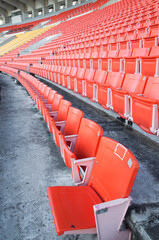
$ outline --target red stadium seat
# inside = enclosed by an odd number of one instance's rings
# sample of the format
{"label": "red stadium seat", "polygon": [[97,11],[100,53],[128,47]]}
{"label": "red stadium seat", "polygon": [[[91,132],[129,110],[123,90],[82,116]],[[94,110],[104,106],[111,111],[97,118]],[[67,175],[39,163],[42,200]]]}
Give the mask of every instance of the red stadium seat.
{"label": "red stadium seat", "polygon": [[119,89],[111,88],[112,92],[112,104],[111,109],[112,109],[116,112],[123,118],[128,118],[130,114],[130,107],[129,96],[131,93],[138,94],[142,94],[144,90],[147,80],[147,78],[146,77],[139,74],[126,74],[125,77],[123,84],[121,89]]}
{"label": "red stadium seat", "polygon": [[[82,80],[82,96],[87,96],[86,88],[86,84],[87,82],[91,82],[94,81],[95,71],[96,73],[95,69],[86,69],[85,76],[84,74],[84,79]],[[78,91],[80,89],[78,86]],[[81,92],[77,91],[80,93],[81,93]],[[78,85],[78,82],[77,83]],[[80,85],[80,82],[79,83]]]}
{"label": "red stadium seat", "polygon": [[[68,114],[66,119],[64,120],[66,121],[61,121],[55,122],[53,119],[50,124],[51,124],[52,131],[53,133],[53,137],[55,141],[57,146],[60,147],[61,138],[65,138],[65,136],[70,136],[70,138],[75,135],[78,134],[79,129],[81,121],[81,120],[84,116],[84,113],[80,110],[76,108],[70,107],[68,111]],[[61,153],[63,157],[62,148],[61,146],[61,148]]]}
{"label": "red stadium seat", "polygon": [[84,78],[85,73],[86,69],[84,68],[78,68],[76,78],[74,78],[74,89],[72,89],[76,92],[78,92],[82,93],[82,81]]}
{"label": "red stadium seat", "polygon": [[61,69],[61,70],[57,75],[57,81],[59,85],[61,84],[62,85],[64,81],[64,73],[67,67],[66,66],[62,66]]}
{"label": "red stadium seat", "polygon": [[40,110],[44,117],[45,121],[47,121],[46,117],[45,116],[45,108],[51,109],[52,104],[54,97],[57,92],[53,90],[52,89],[49,93],[48,98],[46,99],[41,99],[43,100],[39,102],[40,107],[39,105]]}
{"label": "red stadium seat", "polygon": [[74,78],[76,77],[77,71],[77,67],[72,67],[71,70],[69,78],[68,76],[68,81],[67,88],[70,89],[74,90]]}
{"label": "red stadium seat", "polygon": [[[118,71],[122,72],[125,72],[125,58],[127,57],[131,57],[131,54],[132,50],[130,49],[121,49],[120,51],[119,49],[119,54],[117,58],[112,58],[112,69],[110,69],[114,72],[120,72]],[[122,64],[123,62],[123,66],[122,68]]]}
{"label": "red stadium seat", "polygon": [[88,68],[89,70],[90,66],[90,62],[91,54],[92,53],[89,52],[85,53],[84,59],[84,63],[83,67],[86,68]]}
{"label": "red stadium seat", "polygon": [[[117,239],[121,240],[130,238],[130,231],[119,231],[119,229],[131,200],[129,196],[135,180],[139,167],[137,160],[129,150],[122,145],[115,141],[102,136],[98,149],[96,157],[89,180],[89,181],[87,186],[57,186],[48,188],[48,194],[56,229],[58,235],[67,234],[94,233],[98,233],[98,238],[102,240],[107,239]],[[77,167],[83,165],[88,166],[88,160],[83,161],[81,160],[77,161],[72,159],[72,165]]]}
{"label": "red stadium seat", "polygon": [[106,80],[107,75],[107,71],[101,70],[96,70],[94,77],[95,78],[91,81],[86,81],[86,96],[92,100],[93,101],[97,101],[97,87],[98,85],[96,84],[104,84]]}
{"label": "red stadium seat", "polygon": [[98,69],[101,70],[105,70],[105,72],[108,68],[108,58],[107,57],[108,53],[105,51],[99,53],[98,65]]}
{"label": "red stadium seat", "polygon": [[66,67],[65,71],[64,72],[64,76],[62,84],[63,86],[67,87],[68,83],[69,76],[71,71],[71,67]]}
{"label": "red stadium seat", "polygon": [[[64,158],[65,162],[68,167],[71,167],[71,159],[81,159],[86,158],[95,157],[99,142],[100,139],[103,134],[103,129],[96,123],[88,119],[84,118],[83,118],[81,122],[81,123],[78,134],[76,136],[69,138],[70,137],[61,138],[61,147],[62,155]],[[87,144],[89,141],[89,147],[88,144]],[[68,144],[67,142],[69,142],[69,146]],[[74,181],[76,181],[75,178]]]}
{"label": "red stadium seat", "polygon": [[124,76],[124,74],[119,72],[108,72],[107,78],[105,83],[98,83],[97,90],[97,99],[98,103],[99,103],[105,108],[110,108],[112,105],[112,101],[111,90],[110,88],[112,87],[117,88],[121,88],[123,82]]}
{"label": "red stadium seat", "polygon": [[[62,99],[61,99],[58,111],[53,113],[55,114],[53,115],[51,120],[49,122],[49,127],[48,125],[50,132],[54,132],[52,131],[54,130],[52,126],[55,126],[53,125],[57,126],[57,130],[58,129],[58,125],[59,121],[60,123],[62,122],[63,124],[65,120],[66,121],[69,109],[71,107],[72,103],[66,100]],[[59,146],[59,141],[57,145]]]}
{"label": "red stadium seat", "polygon": [[90,64],[90,68],[97,70],[98,70],[98,59],[99,55],[98,52],[93,52],[91,53]]}
{"label": "red stadium seat", "polygon": [[159,128],[159,77],[149,77],[143,95],[141,95],[131,94],[132,100],[132,110],[130,120],[131,120],[137,124],[141,128],[145,131],[152,134],[156,134]]}
{"label": "red stadium seat", "polygon": [[51,131],[53,130],[50,128],[50,122],[52,118],[52,117],[57,116],[57,111],[59,110],[60,102],[63,98],[63,96],[58,94],[55,94],[54,98],[53,99],[52,103],[48,109],[47,104],[46,107],[45,106],[43,113],[44,111],[44,119],[48,120],[47,121],[48,126]]}
{"label": "red stadium seat", "polygon": [[139,57],[137,58],[141,57],[144,57],[149,56],[150,50],[150,48],[135,48],[132,53],[132,57]]}
{"label": "red stadium seat", "polygon": [[142,74],[148,76],[155,76],[157,74],[157,70],[158,66],[157,67],[158,61],[156,57],[148,57],[146,58],[147,57],[141,59],[141,64]]}

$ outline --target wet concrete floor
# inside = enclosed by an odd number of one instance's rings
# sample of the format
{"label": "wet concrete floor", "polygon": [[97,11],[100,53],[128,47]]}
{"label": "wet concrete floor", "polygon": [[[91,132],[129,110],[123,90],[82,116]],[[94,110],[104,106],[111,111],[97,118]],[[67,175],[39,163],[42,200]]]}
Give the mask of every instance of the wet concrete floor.
{"label": "wet concrete floor", "polygon": [[[73,185],[71,175],[71,171],[65,165],[60,155],[59,150],[53,142],[52,138],[42,117],[36,108],[34,103],[24,88],[19,84],[15,83],[15,79],[0,73],[0,170],[0,239],[27,239],[25,240],[34,239],[67,239],[77,239],[82,240],[97,239],[96,235],[85,235],[65,236],[57,237],[47,195],[47,187],[58,185]],[[100,111],[98,111],[76,98],[54,86],[52,87],[65,97],[65,99],[70,100],[74,106],[84,111],[86,117],[99,123],[103,128],[105,136],[112,138],[123,144],[131,150],[139,161],[140,167],[134,186],[131,193],[133,200],[131,208],[149,208],[149,214],[151,217],[152,208],[157,208],[159,183],[158,165],[159,157],[159,146],[118,121],[109,117]],[[152,220],[158,224],[156,218]],[[150,228],[153,228],[153,223]]]}

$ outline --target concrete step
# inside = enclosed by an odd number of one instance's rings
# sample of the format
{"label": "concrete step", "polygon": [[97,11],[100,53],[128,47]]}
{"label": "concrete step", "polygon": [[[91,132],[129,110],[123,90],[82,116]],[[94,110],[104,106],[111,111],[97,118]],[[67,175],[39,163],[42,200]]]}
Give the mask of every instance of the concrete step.
{"label": "concrete step", "polygon": [[136,206],[135,208],[128,212],[126,219],[126,221],[130,228],[133,229],[133,236],[132,240],[158,240],[159,238],[159,204],[155,203],[155,204],[144,206]]}
{"label": "concrete step", "polygon": [[6,37],[2,37],[0,40],[0,47],[8,43],[17,37],[16,36],[15,34],[14,36]]}
{"label": "concrete step", "polygon": [[103,9],[103,8],[115,3],[120,1],[122,0],[110,0],[110,1],[100,7],[99,9]]}
{"label": "concrete step", "polygon": [[52,41],[52,40],[57,38],[61,35],[63,34],[55,34],[57,35],[49,36],[31,45],[27,48],[21,51],[20,54],[21,55],[29,54],[33,51],[46,44],[47,43]]}

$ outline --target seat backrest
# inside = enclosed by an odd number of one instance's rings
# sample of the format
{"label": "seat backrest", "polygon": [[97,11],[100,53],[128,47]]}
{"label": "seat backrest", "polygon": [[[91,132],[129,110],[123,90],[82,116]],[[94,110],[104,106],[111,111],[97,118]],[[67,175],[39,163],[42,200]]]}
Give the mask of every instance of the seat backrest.
{"label": "seat backrest", "polygon": [[37,91],[41,91],[41,89],[46,85],[44,83],[40,82],[37,89],[39,90]]}
{"label": "seat backrest", "polygon": [[57,72],[58,66],[56,64],[53,71],[56,72]]}
{"label": "seat backrest", "polygon": [[94,58],[98,58],[98,54],[99,56],[98,52],[92,52],[91,54],[91,58],[94,59]]}
{"label": "seat backrest", "polygon": [[64,74],[66,67],[67,66],[62,66],[61,69],[60,74]]}
{"label": "seat backrest", "polygon": [[126,58],[125,61],[125,73],[135,74],[133,73],[135,73],[136,63],[136,58],[131,58],[133,57],[129,58]]}
{"label": "seat backrest", "polygon": [[96,157],[96,161],[94,163],[89,182],[89,186],[91,186],[99,195],[103,201],[108,201],[120,198],[124,198],[129,196],[139,168],[138,162],[134,155],[125,147],[119,143],[112,139],[106,137],[102,137],[100,141]]}
{"label": "seat backrest", "polygon": [[65,75],[69,75],[71,70],[71,67],[66,67],[64,74]]}
{"label": "seat backrest", "polygon": [[59,109],[60,102],[64,97],[63,96],[59,94],[55,94],[55,95],[52,102],[52,107],[51,111],[58,111]]}
{"label": "seat backrest", "polygon": [[85,53],[84,59],[85,58],[86,59],[90,59],[91,58],[91,54],[92,53],[89,52]]}
{"label": "seat backrest", "polygon": [[44,94],[45,89],[47,86],[48,85],[44,84],[41,86],[40,93],[43,94]]}
{"label": "seat backrest", "polygon": [[78,159],[90,157],[94,157],[96,154],[99,142],[100,139],[103,134],[103,129],[96,123],[95,122],[85,118],[83,118],[81,122],[80,129],[79,127],[78,137],[75,145],[74,152],[77,158]]}
{"label": "seat backrest", "polygon": [[106,81],[106,85],[109,86],[116,88],[121,88],[124,78],[124,75],[126,74],[119,72],[108,72],[108,73]]}
{"label": "seat backrest", "polygon": [[149,56],[150,48],[134,48],[134,49],[132,53],[132,57],[144,57]]}
{"label": "seat backrest", "polygon": [[45,89],[44,94],[44,99],[48,97],[49,95],[50,90],[51,92],[51,88],[47,86]]}
{"label": "seat backrest", "polygon": [[50,71],[52,71],[53,72],[55,68],[54,64],[53,66],[52,64],[51,67]]}
{"label": "seat backrest", "polygon": [[85,53],[80,53],[79,55],[79,59],[82,59],[83,60],[85,56]]}
{"label": "seat backrest", "polygon": [[126,74],[125,77],[124,82],[122,88],[122,90],[128,91],[129,93],[142,94],[144,90],[146,82],[147,82],[147,77],[143,76],[139,74]]}
{"label": "seat backrest", "polygon": [[65,137],[67,135],[73,135],[78,133],[80,124],[83,117],[84,117],[84,113],[80,110],[76,108],[72,107],[70,107],[68,113],[66,121],[65,130],[64,128],[64,133]]}
{"label": "seat backrest", "polygon": [[107,51],[101,51],[99,54],[99,59],[106,58],[108,54]]}
{"label": "seat backrest", "polygon": [[131,55],[132,50],[130,49],[121,49],[120,48],[118,57],[122,58],[126,57],[130,57]]}
{"label": "seat backrest", "polygon": [[77,72],[77,67],[73,67],[71,68],[70,77],[75,77]]}
{"label": "seat backrest", "polygon": [[108,57],[110,58],[119,56],[118,55],[118,50],[110,50],[108,53]]}
{"label": "seat backrest", "polygon": [[101,70],[96,70],[95,77],[94,75],[94,80],[97,84],[98,83],[104,84],[106,80],[107,75],[107,71]]}
{"label": "seat backrest", "polygon": [[95,69],[86,69],[84,77],[84,80],[91,81],[93,81],[95,73]]}
{"label": "seat backrest", "polygon": [[57,92],[58,91],[52,90],[51,90],[48,96],[47,104],[48,102],[48,104],[52,104],[54,97]]}
{"label": "seat backrest", "polygon": [[142,74],[148,76],[154,76],[156,72],[156,58],[154,57],[144,57],[143,59],[142,57],[141,66]]}
{"label": "seat backrest", "polygon": [[151,57],[159,57],[159,46],[154,46],[156,47],[152,47],[150,54]]}
{"label": "seat backrest", "polygon": [[66,100],[62,99],[60,102],[58,113],[57,117],[57,121],[65,121],[67,117],[69,108],[70,107],[72,106],[72,103]]}
{"label": "seat backrest", "polygon": [[144,95],[146,98],[154,99],[159,101],[159,77],[149,77],[145,88]]}
{"label": "seat backrest", "polygon": [[60,72],[61,70],[61,66],[57,66],[56,72]]}
{"label": "seat backrest", "polygon": [[78,68],[76,77],[78,78],[76,79],[84,79],[84,75],[86,70],[85,68]]}

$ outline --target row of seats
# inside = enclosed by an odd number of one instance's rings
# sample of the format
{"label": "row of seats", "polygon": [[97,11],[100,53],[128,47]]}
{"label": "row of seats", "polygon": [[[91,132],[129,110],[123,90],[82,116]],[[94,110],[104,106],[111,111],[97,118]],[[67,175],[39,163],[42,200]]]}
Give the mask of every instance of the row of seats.
{"label": "row of seats", "polygon": [[113,110],[119,114],[123,118],[136,123],[141,128],[145,131],[152,134],[159,134],[159,97],[158,93],[159,89],[159,77],[147,77],[143,75],[139,74],[133,74],[100,70],[89,69],[72,67],[59,67],[59,71],[55,71],[59,66],[51,66],[47,65],[42,69],[42,64],[36,65],[30,66],[30,72],[51,80],[68,88],[75,92],[79,93],[83,96],[90,98],[92,101],[97,102],[103,106],[104,108]]}
{"label": "row of seats", "polygon": [[[106,14],[109,7],[94,12],[81,17],[80,18],[65,22],[61,24],[60,25],[63,35],[57,39],[56,39],[42,47],[39,48],[40,51],[43,51],[46,46],[54,47],[52,48],[56,47],[55,45],[59,43],[59,47],[66,44],[65,43],[65,42],[67,38],[67,44],[71,44],[77,36],[82,37],[82,38],[87,37],[88,32],[88,36],[93,33],[96,33],[96,28],[105,33],[105,35],[107,31],[112,38],[113,32],[111,26],[115,25],[115,23],[117,27],[123,20],[123,25],[121,28],[120,33],[123,33],[128,30],[126,28],[130,29],[130,37],[131,39],[133,34],[134,35],[133,37],[135,40],[137,36],[134,33],[129,26],[131,23],[133,24],[134,17],[138,15],[140,16],[141,24],[139,23],[137,26],[137,28],[142,26],[141,30],[138,30],[137,35],[141,32],[141,36],[144,37],[149,35],[151,30],[152,30],[153,34],[158,35],[158,24],[153,21],[155,20],[151,20],[151,25],[150,22],[150,18],[152,13],[152,17],[156,19],[158,16],[158,10],[157,12],[158,6],[154,3],[155,4],[148,3],[148,6],[144,7],[143,9],[139,8],[140,10],[139,14],[133,11],[129,11],[129,10],[128,6],[127,9],[122,9],[121,12],[117,11],[115,12],[117,13],[112,14],[112,10],[113,8],[111,5],[111,12],[108,14]],[[145,20],[148,26],[150,23],[150,28],[145,32],[146,28],[144,28],[142,21],[143,21]],[[98,34],[91,37],[94,39],[96,38]],[[135,7],[139,7],[136,5],[133,10],[136,10]],[[127,21],[129,18],[132,22]],[[89,20],[93,18],[93,21]],[[106,20],[106,24],[104,28],[104,26]],[[77,25],[77,22],[81,24]],[[123,36],[119,36],[121,37],[123,40]],[[99,33],[99,38],[101,36]],[[125,29],[122,28],[123,26]],[[116,31],[115,34],[117,35]],[[36,52],[35,50],[34,55]],[[120,4],[119,2],[118,5]],[[115,4],[114,7],[115,9]],[[119,20],[120,17],[120,22]],[[127,23],[128,25],[125,24]]]}
{"label": "row of seats", "polygon": [[144,75],[118,72],[83,68],[71,67],[52,66],[50,65],[34,64],[31,66],[24,64],[10,64],[10,66],[26,71],[29,71],[40,76],[44,77],[80,94],[85,97],[88,97],[92,102],[97,102],[105,108],[108,109],[113,110],[117,113],[123,118],[135,123],[146,132],[159,135],[159,97],[158,93],[159,89],[159,77],[148,77]]}
{"label": "row of seats", "polygon": [[[67,71],[67,67],[88,68],[97,70],[101,70],[117,72],[137,74],[142,74],[148,76],[159,76],[159,47],[153,47],[150,52],[150,56],[146,56],[148,51],[145,49],[134,49],[133,57],[130,57],[132,51],[128,49],[126,50],[119,50],[119,55],[117,51],[101,52],[99,54],[95,52],[83,54],[68,55],[50,56],[43,60],[42,58],[26,58],[21,58],[15,59],[11,62],[6,59],[5,63],[9,66],[16,67],[25,63],[29,65],[37,63],[45,63],[41,65],[41,69],[47,69],[52,67],[55,71],[61,71],[62,69]],[[117,53],[119,57],[116,57]],[[21,69],[24,70],[28,69]],[[4,61],[1,62],[4,63]]]}
{"label": "row of seats", "polygon": [[[49,128],[58,147],[60,147],[62,156],[67,166],[71,168],[73,180],[76,186],[67,187],[63,186],[49,187],[48,194],[55,225],[58,235],[66,234],[89,233],[97,233],[100,239],[117,239],[121,240],[126,239],[130,239],[131,232],[129,230],[125,231],[119,231],[120,226],[124,218],[126,212],[131,201],[130,193],[139,168],[138,162],[132,153],[125,147],[119,143],[109,138],[103,136],[103,129],[96,123],[84,117],[84,113],[79,109],[72,107],[72,103],[63,99],[63,97],[49,87],[32,76],[22,71],[15,73],[15,69],[8,67],[2,66],[0,70],[15,76],[26,89],[34,100],[48,125]],[[85,175],[82,177],[81,172]]]}
{"label": "row of seats", "polygon": [[[88,37],[87,35],[84,36],[79,38],[78,40],[73,40],[76,38],[71,39],[66,45],[63,39],[63,42],[62,42],[66,49],[63,49],[63,51],[73,49],[71,50],[77,49],[77,50],[81,48],[88,47],[93,47],[101,45],[106,45],[110,44],[115,45],[120,45],[116,43],[119,43],[131,41],[133,46],[133,44],[134,44],[139,46],[139,42],[140,38],[141,40],[143,39],[142,43],[143,45],[145,41],[145,47],[151,47],[151,45],[149,46],[149,42],[152,41],[155,43],[155,37],[158,37],[158,24],[154,26],[154,30],[152,31],[151,29],[151,36],[150,34],[150,30],[148,29],[143,29],[141,33],[137,32],[131,31],[129,33],[124,31],[114,35],[113,36],[111,32],[109,32],[109,36],[108,38],[108,34],[104,33],[96,34],[92,34]],[[57,39],[55,42],[55,40],[51,43],[40,48],[38,49],[42,51],[50,50],[53,48],[57,48],[62,46],[60,43],[59,38],[57,42]],[[35,50],[34,53],[38,52],[39,51]],[[61,47],[61,52],[62,50],[62,48]],[[135,42],[136,39],[136,44]]]}
{"label": "row of seats", "polygon": [[[158,66],[159,60],[158,62],[159,54],[159,47],[153,47],[151,51],[149,56],[147,56],[149,50],[145,49],[146,48],[138,49],[134,49],[133,53],[133,57],[131,57],[131,50],[127,49],[128,50],[120,50],[119,55],[117,51],[101,52],[99,54],[96,52],[88,53],[84,54],[66,55],[61,55],[57,57],[50,56],[41,62],[45,64],[41,67],[44,68],[48,65],[53,66],[63,67],[67,67],[88,68],[98,70],[112,71],[117,72],[137,74],[142,74],[148,76],[159,76],[159,64]],[[149,68],[146,67],[149,66]],[[15,62],[16,64],[16,59]]]}
{"label": "row of seats", "polygon": [[[104,50],[102,51],[113,50],[123,49],[132,48],[145,47],[147,48],[153,46],[158,46],[158,36],[159,28],[158,28],[154,30],[153,35],[152,33],[149,37],[149,32],[145,31],[138,35],[134,34],[134,31],[128,34],[126,33],[122,34],[118,34],[116,38],[115,38],[109,32],[110,38],[109,40],[108,37],[103,36],[103,37],[98,36],[98,38],[95,36],[91,36],[92,40],[86,40],[86,38],[81,38],[81,40],[79,41],[74,42],[70,41],[70,44],[65,44],[63,39],[63,44],[59,43],[57,44],[53,41],[52,45],[43,47],[39,50],[44,53],[47,52],[51,52],[53,49],[55,53],[68,51],[71,53],[80,53],[84,52],[84,49],[89,49],[92,51],[96,50],[97,51]],[[34,54],[38,54],[38,50],[36,50],[35,52],[34,50]],[[158,24],[157,27],[159,26]]]}
{"label": "row of seats", "polygon": [[[133,54],[132,54],[130,49],[117,51],[101,52],[99,54],[95,52],[83,54],[67,55],[51,56],[44,59],[40,60],[40,58],[28,58],[28,61],[21,61],[24,62],[38,63],[45,63],[41,65],[41,69],[53,68],[55,72],[56,68],[60,68],[57,71],[61,72],[62,68],[67,70],[66,66],[67,67],[88,68],[97,70],[101,70],[117,72],[137,74],[142,74],[148,76],[159,76],[159,67],[158,62],[159,56],[159,47],[152,47],[151,51],[145,48],[138,49],[134,49]],[[16,67],[20,61],[20,59],[15,59],[11,63],[7,62],[8,66]],[[150,56],[147,56],[149,53],[150,52]],[[149,66],[149,68],[146,67]]]}
{"label": "row of seats", "polygon": [[[159,46],[159,40],[158,36],[153,36],[155,37],[149,37],[136,39],[126,40],[122,37],[119,39],[122,41],[120,41],[109,43],[108,42],[106,39],[102,40],[100,39],[96,41],[95,40],[91,41],[84,42],[86,43],[81,43],[73,44],[69,46],[66,48],[60,49],[58,52],[64,55],[85,53],[88,52],[96,52],[105,51],[116,50],[118,51],[124,49],[130,49],[134,50],[136,48],[149,48],[157,46]],[[46,48],[43,49],[44,52],[48,51],[48,49],[51,53],[52,47],[47,49],[46,51]],[[57,56],[59,55],[58,53]]]}

